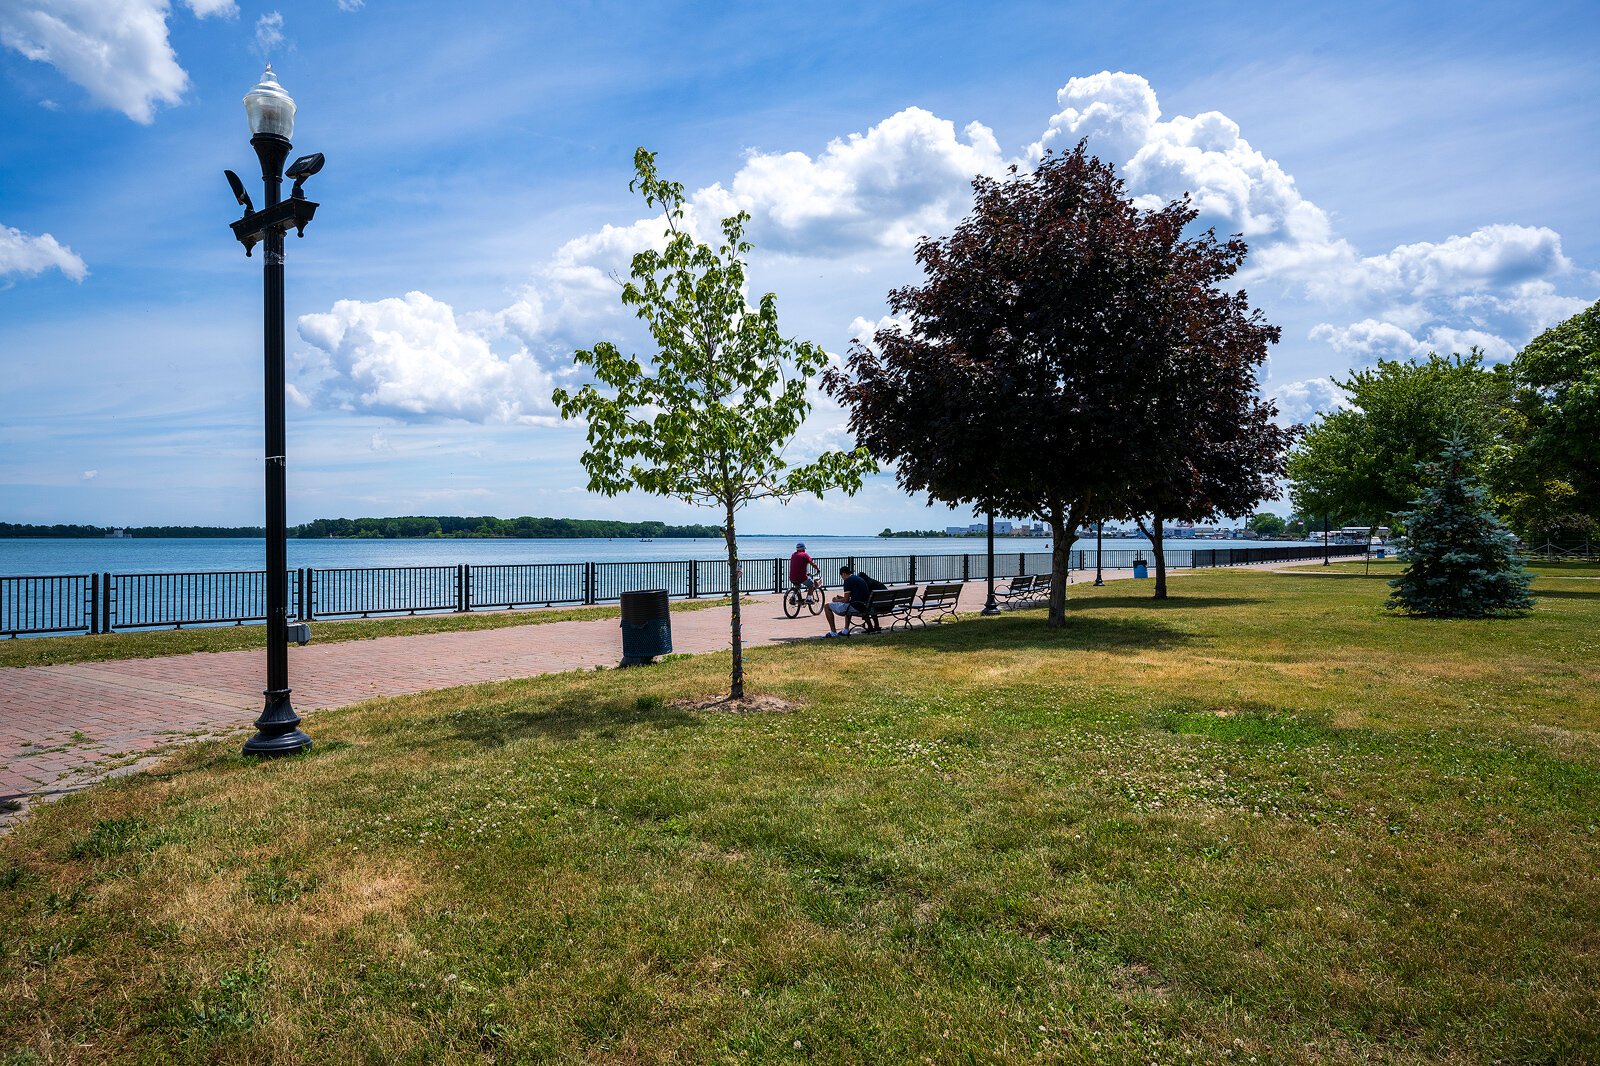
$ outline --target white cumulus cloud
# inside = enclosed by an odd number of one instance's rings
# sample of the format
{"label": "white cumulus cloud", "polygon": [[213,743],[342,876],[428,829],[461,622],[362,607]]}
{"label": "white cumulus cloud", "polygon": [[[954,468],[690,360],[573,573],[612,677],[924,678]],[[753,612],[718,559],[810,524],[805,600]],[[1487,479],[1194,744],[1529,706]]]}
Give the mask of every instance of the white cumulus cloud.
{"label": "white cumulus cloud", "polygon": [[1348,406],[1348,394],[1329,378],[1313,378],[1284,384],[1275,388],[1272,398],[1276,403],[1281,421],[1288,423],[1302,423],[1310,421],[1316,414],[1327,413]]}
{"label": "white cumulus cloud", "polygon": [[1103,71],[1096,75],[1070,79],[1057,94],[1062,110],[1052,117],[1041,139],[1030,148],[1036,159],[1048,148],[1067,149],[1087,137],[1090,151],[1115,165],[1142,206],[1155,207],[1188,193],[1204,224],[1215,224],[1224,231],[1243,233],[1253,243],[1285,244],[1299,248],[1300,255],[1326,250],[1334,242],[1328,215],[1300,193],[1292,176],[1243,137],[1238,123],[1217,111],[1162,120],[1158,96],[1145,78],[1132,73]]}
{"label": "white cumulus cloud", "polygon": [[1427,350],[1410,332],[1396,324],[1368,318],[1341,328],[1327,323],[1317,324],[1310,332],[1310,339],[1324,341],[1341,354],[1368,361],[1379,358],[1403,359],[1422,354]]}
{"label": "white cumulus cloud", "polygon": [[85,262],[68,247],[64,246],[48,233],[35,237],[11,227],[0,225],[0,277],[12,275],[36,275],[48,269],[58,269],[73,281],[81,281],[89,274]]}
{"label": "white cumulus cloud", "polygon": [[[1478,347],[1500,360],[1535,332],[1588,304],[1558,288],[1558,279],[1579,276],[1550,228],[1490,223],[1462,236],[1410,243],[1366,258],[1336,233],[1327,212],[1302,194],[1292,174],[1247,139],[1237,123],[1219,111],[1164,117],[1155,90],[1138,74],[1106,71],[1066,82],[1045,133],[1023,154],[1030,159],[1088,137],[1091,150],[1117,165],[1139,203],[1152,207],[1188,193],[1203,224],[1245,234],[1252,251],[1246,274],[1253,286],[1261,278],[1321,301],[1330,319],[1312,328],[1308,339],[1327,346],[1348,364]],[[534,268],[506,307],[461,313],[421,293],[375,303],[341,301],[330,314],[302,318],[302,336],[327,355],[321,399],[402,416],[500,420],[544,417],[552,377],[574,375],[569,353],[605,336],[626,346],[641,328],[617,297],[634,253],[664,244],[662,219],[655,215],[574,237]],[[975,121],[963,128],[922,108],[908,107],[865,129],[830,141],[816,152],[750,150],[734,175],[690,194],[683,225],[702,239],[716,239],[715,221],[741,210],[751,213],[748,233],[760,254],[817,258],[836,271],[867,270],[886,253],[904,254],[922,235],[944,235],[970,208],[973,176],[1003,176],[1010,164],[989,128]],[[1341,400],[1325,382],[1307,380],[1279,387],[1285,412],[1305,414]],[[868,341],[876,324],[864,317],[849,324],[853,334]]]}
{"label": "white cumulus cloud", "polygon": [[717,184],[696,193],[696,206],[721,218],[743,209],[752,215],[752,235],[759,247],[811,256],[865,248],[909,249],[921,235],[940,235],[971,208],[970,182],[977,175],[1000,176],[1008,165],[990,128],[971,122],[958,135],[954,123],[914,106],[890,116],[864,132],[833,140],[815,157],[799,151],[768,153],[752,150],[727,187]]}
{"label": "white cumulus cloud", "polygon": [[[32,60],[49,64],[86,91],[99,104],[120,111],[141,125],[152,122],[156,106],[177,104],[189,82],[169,42],[167,20],[170,9],[166,0],[8,0],[0,5],[0,43]],[[233,5],[199,0],[189,6],[199,15],[222,14]]]}
{"label": "white cumulus cloud", "polygon": [[1068,81],[1058,93],[1059,110],[1029,154],[1037,160],[1049,148],[1065,149],[1086,137],[1091,151],[1114,164],[1141,206],[1155,207],[1187,193],[1200,215],[1200,224],[1243,234],[1252,250],[1241,280],[1252,285],[1264,280],[1301,290],[1308,297],[1349,314],[1346,325],[1323,323],[1313,329],[1311,339],[1329,344],[1338,354],[1363,360],[1482,348],[1493,359],[1505,359],[1537,331],[1587,306],[1589,299],[1561,294],[1556,282],[1577,275],[1556,231],[1540,226],[1486,224],[1466,234],[1403,244],[1383,253],[1365,256],[1336,232],[1326,211],[1302,194],[1292,174],[1246,139],[1237,123],[1218,111],[1164,118],[1155,91],[1144,78],[1131,73],[1104,71]]}
{"label": "white cumulus cloud", "polygon": [[323,355],[307,376],[306,389],[347,409],[408,420],[442,418],[479,422],[539,423],[556,420],[550,398],[554,379],[524,347],[505,353],[495,351],[487,337],[460,322],[451,306],[421,292],[411,292],[402,297],[369,302],[341,299],[327,313],[302,315],[298,324],[300,337]]}
{"label": "white cumulus cloud", "polygon": [[1397,324],[1368,318],[1343,327],[1322,323],[1311,328],[1310,339],[1327,342],[1335,351],[1352,359],[1355,366],[1381,359],[1405,359],[1423,356],[1429,353],[1448,354],[1465,354],[1476,348],[1490,361],[1508,361],[1516,352],[1515,346],[1499,335],[1478,329],[1436,326],[1419,336]]}

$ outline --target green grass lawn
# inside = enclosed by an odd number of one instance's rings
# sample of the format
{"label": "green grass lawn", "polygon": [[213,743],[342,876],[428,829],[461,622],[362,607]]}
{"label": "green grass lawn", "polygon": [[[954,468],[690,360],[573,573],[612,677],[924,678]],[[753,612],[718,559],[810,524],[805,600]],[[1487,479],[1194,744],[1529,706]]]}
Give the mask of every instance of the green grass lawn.
{"label": "green grass lawn", "polygon": [[233,741],[192,745],[157,769],[42,806],[0,843],[0,1062],[132,1061],[420,1063],[463,1061],[1364,1063],[1599,1062],[1600,1046],[1600,584],[1580,573],[1541,576],[1535,613],[1522,620],[1431,623],[1383,612],[1384,578],[1231,572],[1185,574],[1162,605],[1130,582],[1073,589],[1070,628],[1048,631],[1038,610],[900,635],[757,649],[747,656],[755,687],[794,706],[755,712],[685,709],[724,682],[727,656],[684,658],[650,669],[560,675],[389,700],[307,716],[318,748],[299,759],[245,766]]}
{"label": "green grass lawn", "polygon": [[[264,625],[230,626],[117,632],[108,634],[36,637],[0,641],[0,668],[37,666],[79,662],[117,660],[182,654],[266,648]],[[618,605],[437,614],[312,622],[313,640],[319,644],[428,633],[488,629],[620,616]],[[672,602],[671,611],[686,611],[729,605],[729,598]]]}

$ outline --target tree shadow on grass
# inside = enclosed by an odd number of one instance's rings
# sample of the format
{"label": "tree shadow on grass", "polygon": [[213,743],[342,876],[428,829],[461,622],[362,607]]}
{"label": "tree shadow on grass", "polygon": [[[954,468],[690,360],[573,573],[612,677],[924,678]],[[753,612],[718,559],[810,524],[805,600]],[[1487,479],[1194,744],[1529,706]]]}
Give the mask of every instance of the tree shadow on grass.
{"label": "tree shadow on grass", "polygon": [[[952,654],[1001,650],[1097,651],[1130,654],[1176,646],[1191,640],[1191,636],[1153,617],[1109,618],[1069,614],[1066,627],[1048,628],[1043,612],[1029,611],[1010,612],[992,620],[976,618],[976,611],[967,612],[960,621],[853,637],[841,642],[845,647],[882,642],[886,645]],[[816,637],[780,638],[780,643],[816,643]]]}
{"label": "tree shadow on grass", "polygon": [[1546,587],[1542,587],[1536,580],[1531,590],[1531,594],[1536,600],[1541,599],[1600,599],[1600,587],[1592,591],[1586,590],[1553,589]]}
{"label": "tree shadow on grass", "polygon": [[1316,577],[1321,580],[1388,581],[1399,575],[1400,571],[1391,569],[1370,574],[1306,570],[1294,570],[1272,571],[1280,576],[1291,577]]}
{"label": "tree shadow on grass", "polygon": [[663,703],[658,697],[617,698],[585,693],[566,695],[553,705],[535,708],[510,708],[499,706],[465,709],[451,715],[449,738],[493,749],[522,738],[539,737],[559,741],[583,739],[619,739],[642,727],[660,731],[701,725],[700,717],[686,710]]}
{"label": "tree shadow on grass", "polygon": [[1169,593],[1169,598],[1159,600],[1147,595],[1129,595],[1109,597],[1097,597],[1091,600],[1068,597],[1069,624],[1074,610],[1097,609],[1104,607],[1119,607],[1142,608],[1157,610],[1175,610],[1256,605],[1265,602],[1258,598],[1245,596],[1193,596]]}

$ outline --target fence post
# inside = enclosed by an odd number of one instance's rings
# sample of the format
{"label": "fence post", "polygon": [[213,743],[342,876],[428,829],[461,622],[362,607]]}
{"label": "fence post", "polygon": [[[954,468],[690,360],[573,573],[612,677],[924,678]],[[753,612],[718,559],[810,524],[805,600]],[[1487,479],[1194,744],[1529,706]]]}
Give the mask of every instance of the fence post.
{"label": "fence post", "polygon": [[688,564],[689,566],[688,585],[688,594],[689,598],[698,598],[699,592],[699,560],[691,560]]}
{"label": "fence post", "polygon": [[908,556],[909,577],[908,583],[914,585],[917,583],[916,567],[916,558],[915,554]]}
{"label": "fence post", "polygon": [[964,583],[970,580],[970,556],[964,553],[961,557],[962,559],[962,580]]}
{"label": "fence post", "polygon": [[101,613],[100,633],[111,633],[111,626],[112,576],[110,572],[105,572],[102,577],[100,588],[100,598],[98,608]]}
{"label": "fence post", "polygon": [[1026,576],[1025,559],[1025,552],[1018,552],[1018,558],[1019,562],[1018,571],[1018,576]]}
{"label": "fence post", "polygon": [[100,575],[97,573],[90,575],[90,585],[86,612],[88,616],[88,631],[91,635],[99,633],[99,601]]}
{"label": "fence post", "polygon": [[591,561],[585,564],[585,604],[592,604],[596,603],[595,563]]}
{"label": "fence post", "polygon": [[457,571],[457,612],[466,613],[470,608],[469,572],[467,564],[458,564]]}

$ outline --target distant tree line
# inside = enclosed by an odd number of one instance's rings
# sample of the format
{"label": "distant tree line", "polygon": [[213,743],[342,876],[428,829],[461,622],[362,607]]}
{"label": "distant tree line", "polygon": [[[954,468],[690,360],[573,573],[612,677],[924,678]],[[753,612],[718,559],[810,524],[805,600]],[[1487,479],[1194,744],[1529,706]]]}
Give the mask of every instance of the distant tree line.
{"label": "distant tree line", "polygon": [[403,516],[388,518],[321,519],[293,527],[291,535],[298,538],[347,538],[370,539],[419,538],[547,538],[564,539],[587,538],[709,538],[722,536],[718,526],[695,524],[672,525],[656,521],[630,522],[607,520],[555,518],[525,516],[514,518],[443,516]]}
{"label": "distant tree line", "polygon": [[[289,537],[375,539],[418,538],[660,538],[664,539],[721,537],[721,529],[710,525],[673,525],[652,521],[639,522],[525,517],[513,518],[442,516],[406,516],[389,518],[320,519],[288,528]],[[104,527],[74,524],[35,525],[0,522],[0,538],[103,538],[120,528],[135,538],[259,538],[265,535],[263,527],[161,526]]]}
{"label": "distant tree line", "polygon": [[109,527],[75,524],[36,525],[0,522],[0,538],[103,538],[120,529],[137,538],[257,538],[265,536],[263,527],[174,526]]}

